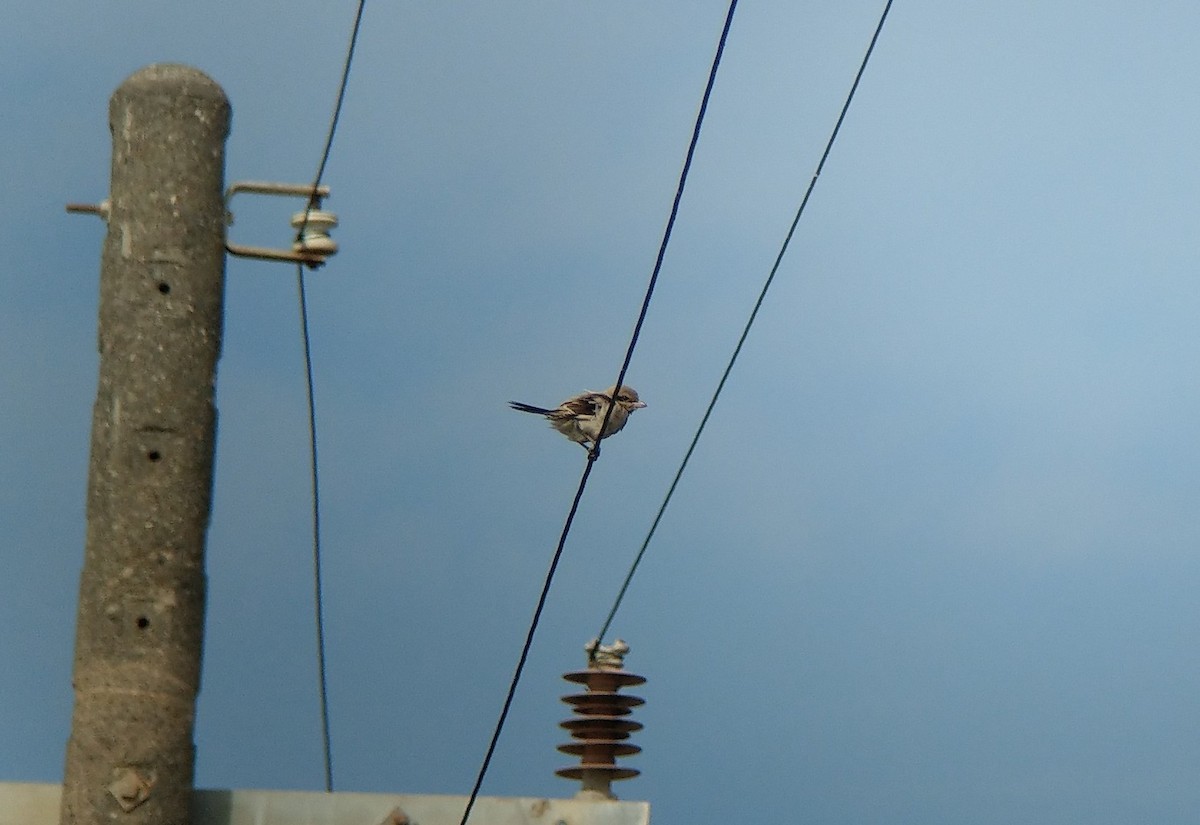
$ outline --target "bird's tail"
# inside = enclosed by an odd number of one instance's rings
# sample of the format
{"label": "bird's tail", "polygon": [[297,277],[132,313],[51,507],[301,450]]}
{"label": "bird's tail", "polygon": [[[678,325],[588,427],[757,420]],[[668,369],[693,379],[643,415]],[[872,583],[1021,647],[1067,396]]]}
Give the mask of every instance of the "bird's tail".
{"label": "bird's tail", "polygon": [[546,415],[551,414],[552,410],[531,405],[520,402],[510,401],[509,404],[512,409],[533,414]]}

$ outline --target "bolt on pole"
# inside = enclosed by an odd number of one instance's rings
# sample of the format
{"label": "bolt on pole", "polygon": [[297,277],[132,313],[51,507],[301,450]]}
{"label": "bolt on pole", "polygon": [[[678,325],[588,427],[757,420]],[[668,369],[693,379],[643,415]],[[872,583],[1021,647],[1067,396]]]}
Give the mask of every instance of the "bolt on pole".
{"label": "bolt on pole", "polygon": [[225,219],[223,194],[224,152],[231,110],[224,91],[203,73],[185,66],[159,63],[132,74],[112,95],[109,110],[113,155],[100,279],[99,380],[94,410],[87,498],[87,531],[79,601],[73,678],[75,703],[66,759],[61,821],[63,825],[182,825],[188,823],[194,776],[194,712],[199,683],[205,603],[204,543],[210,516],[215,425],[214,384],[222,331]]}

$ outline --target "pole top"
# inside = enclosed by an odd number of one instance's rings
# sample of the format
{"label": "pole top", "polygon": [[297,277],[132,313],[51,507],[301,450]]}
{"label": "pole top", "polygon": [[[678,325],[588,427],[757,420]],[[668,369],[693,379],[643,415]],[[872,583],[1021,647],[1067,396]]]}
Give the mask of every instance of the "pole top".
{"label": "pole top", "polygon": [[230,101],[222,87],[207,74],[191,66],[173,63],[157,63],[139,69],[124,80],[114,92],[110,100],[110,128],[124,128],[127,112],[132,110],[141,111],[163,107],[170,109],[187,100],[197,116],[203,121],[217,125],[222,135],[227,137],[229,130]]}
{"label": "pole top", "polygon": [[185,87],[185,93],[193,96],[219,99],[227,103],[228,100],[222,88],[210,76],[196,68],[182,64],[170,63],[155,63],[139,69],[123,81],[117,90],[118,94],[160,93],[169,87],[174,93],[181,86]]}

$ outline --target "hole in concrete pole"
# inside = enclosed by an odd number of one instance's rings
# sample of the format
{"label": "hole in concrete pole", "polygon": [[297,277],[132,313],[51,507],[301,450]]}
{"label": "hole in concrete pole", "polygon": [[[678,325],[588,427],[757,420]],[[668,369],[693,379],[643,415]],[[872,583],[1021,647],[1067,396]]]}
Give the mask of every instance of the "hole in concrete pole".
{"label": "hole in concrete pole", "polygon": [[163,294],[169,294],[171,290],[170,284],[164,281],[160,281],[157,285],[158,291]]}
{"label": "hole in concrete pole", "polygon": [[139,616],[136,621],[136,624],[139,629],[146,629],[150,623],[149,619],[145,616]]}
{"label": "hole in concrete pole", "polygon": [[155,462],[159,461],[162,457],[160,452],[157,450],[151,450],[147,452],[147,457],[150,461]]}

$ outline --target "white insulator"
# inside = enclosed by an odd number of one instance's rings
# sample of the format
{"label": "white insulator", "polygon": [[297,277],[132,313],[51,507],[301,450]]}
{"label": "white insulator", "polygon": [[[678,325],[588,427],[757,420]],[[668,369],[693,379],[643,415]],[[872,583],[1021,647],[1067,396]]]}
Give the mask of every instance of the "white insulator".
{"label": "white insulator", "polygon": [[294,214],[291,221],[292,227],[298,230],[303,227],[302,235],[293,245],[293,251],[300,253],[311,253],[323,256],[335,254],[338,250],[338,245],[330,236],[331,230],[339,224],[335,213],[319,210],[310,210]]}

